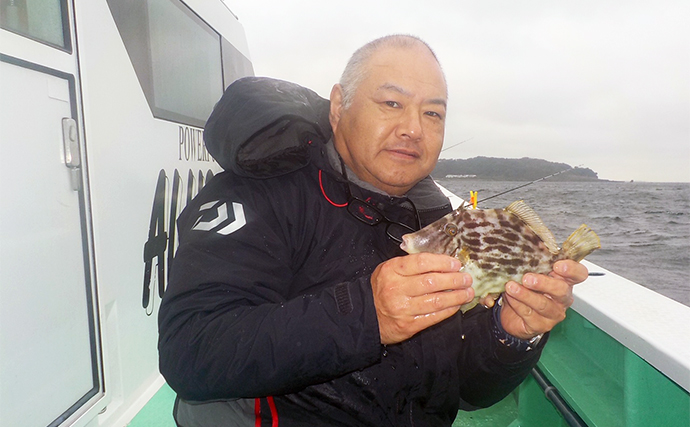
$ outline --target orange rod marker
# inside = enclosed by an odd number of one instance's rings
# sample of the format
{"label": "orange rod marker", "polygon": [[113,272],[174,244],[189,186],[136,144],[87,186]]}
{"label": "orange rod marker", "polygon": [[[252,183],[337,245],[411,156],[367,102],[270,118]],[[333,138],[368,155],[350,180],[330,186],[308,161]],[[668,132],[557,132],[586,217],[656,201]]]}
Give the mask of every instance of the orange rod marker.
{"label": "orange rod marker", "polygon": [[478,192],[476,191],[470,191],[470,204],[475,210],[477,207],[477,202]]}

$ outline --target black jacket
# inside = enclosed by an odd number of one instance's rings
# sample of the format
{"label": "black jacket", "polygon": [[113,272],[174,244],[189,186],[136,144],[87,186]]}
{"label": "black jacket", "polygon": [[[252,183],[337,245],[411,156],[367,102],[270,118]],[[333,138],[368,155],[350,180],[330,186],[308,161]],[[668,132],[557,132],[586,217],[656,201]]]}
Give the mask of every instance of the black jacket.
{"label": "black jacket", "polygon": [[391,197],[347,183],[329,158],[328,102],[307,90],[286,82],[246,77],[230,86],[212,114],[205,132],[206,146],[226,171],[214,177],[184,211],[178,221],[180,241],[159,315],[160,370],[179,398],[175,416],[181,426],[254,425],[258,416],[265,425],[303,426],[450,426],[460,408],[488,406],[501,399],[522,381],[537,361],[540,351],[518,352],[502,345],[493,334],[491,311],[481,308],[455,316],[397,345],[381,346],[369,276],[380,262],[404,254],[386,234],[386,224],[367,225],[347,210],[348,192],[377,206],[389,219],[416,226],[415,209],[425,225],[450,211],[450,205],[429,177],[421,182],[405,198]]}

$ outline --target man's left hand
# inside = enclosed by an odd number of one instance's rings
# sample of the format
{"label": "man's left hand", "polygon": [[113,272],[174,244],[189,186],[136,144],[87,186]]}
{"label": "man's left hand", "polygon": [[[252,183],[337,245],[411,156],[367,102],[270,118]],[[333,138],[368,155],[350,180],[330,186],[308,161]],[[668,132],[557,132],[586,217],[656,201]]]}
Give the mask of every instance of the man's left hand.
{"label": "man's left hand", "polygon": [[501,313],[501,321],[503,329],[508,333],[518,338],[527,340],[549,331],[566,317],[566,311],[573,302],[572,290],[574,285],[584,281],[588,276],[588,270],[583,264],[570,260],[562,260],[554,264],[553,271],[547,275],[534,274],[530,273],[524,275],[521,285],[512,281],[507,283],[503,299],[503,307]]}

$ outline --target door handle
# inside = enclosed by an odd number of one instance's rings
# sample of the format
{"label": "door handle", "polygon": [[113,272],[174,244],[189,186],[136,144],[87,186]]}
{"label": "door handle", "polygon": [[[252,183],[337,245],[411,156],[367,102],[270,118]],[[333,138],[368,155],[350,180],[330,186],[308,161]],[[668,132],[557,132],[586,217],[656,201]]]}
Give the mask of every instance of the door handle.
{"label": "door handle", "polygon": [[65,164],[70,171],[71,186],[74,191],[79,191],[81,188],[81,183],[80,174],[81,162],[79,141],[77,124],[75,120],[71,118],[63,118],[62,123]]}

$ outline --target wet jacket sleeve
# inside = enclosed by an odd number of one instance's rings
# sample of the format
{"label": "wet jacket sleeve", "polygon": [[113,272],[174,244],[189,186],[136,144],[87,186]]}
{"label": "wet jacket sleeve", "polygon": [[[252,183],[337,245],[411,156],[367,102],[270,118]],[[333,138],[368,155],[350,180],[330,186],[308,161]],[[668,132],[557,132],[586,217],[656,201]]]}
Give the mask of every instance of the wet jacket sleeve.
{"label": "wet jacket sleeve", "polygon": [[[266,192],[244,190],[243,185],[234,185],[232,192],[209,190],[193,201],[178,221],[181,237],[171,273],[171,279],[159,312],[159,348],[161,373],[181,398],[194,401],[255,397],[289,393],[373,364],[380,358],[380,339],[371,290],[368,277],[332,285],[293,283],[293,276],[310,244],[306,219],[290,215],[280,200],[266,201]],[[235,230],[228,225],[242,216],[245,224]],[[311,286],[319,291],[294,293],[294,288],[305,289]]]}
{"label": "wet jacket sleeve", "polygon": [[462,379],[459,385],[462,402],[461,409],[470,410],[489,406],[500,401],[524,381],[538,361],[549,335],[544,337],[536,348],[528,351],[514,349],[506,346],[499,341],[492,330],[493,315],[492,311],[479,307],[470,311],[463,321],[463,338],[464,344],[459,361],[459,369],[463,371]]}

